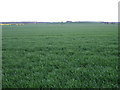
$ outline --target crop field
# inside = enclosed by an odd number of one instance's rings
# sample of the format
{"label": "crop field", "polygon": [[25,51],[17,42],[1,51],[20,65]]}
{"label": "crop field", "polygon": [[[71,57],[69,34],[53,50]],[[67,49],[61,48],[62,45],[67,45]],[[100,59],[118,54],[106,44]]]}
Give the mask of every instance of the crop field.
{"label": "crop field", "polygon": [[61,24],[55,23],[43,23],[39,24],[27,24],[19,26],[15,25],[9,25],[3,26],[2,35],[2,70],[3,68],[2,75],[2,84],[3,88],[118,88],[118,29],[117,24],[113,24],[91,23],[65,23]]}

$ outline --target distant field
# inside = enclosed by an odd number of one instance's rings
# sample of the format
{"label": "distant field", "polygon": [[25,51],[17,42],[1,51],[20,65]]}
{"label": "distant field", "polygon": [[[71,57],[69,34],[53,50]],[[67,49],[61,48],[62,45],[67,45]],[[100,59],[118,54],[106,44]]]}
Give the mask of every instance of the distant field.
{"label": "distant field", "polygon": [[118,29],[117,24],[110,24],[88,23],[78,23],[74,24],[73,23],[69,24],[26,24],[22,26],[10,25],[12,26],[3,26],[3,53],[2,68],[3,66],[3,88],[42,88],[46,87],[48,88],[52,87],[63,88],[112,88],[118,87],[117,81],[118,79],[118,43]]}

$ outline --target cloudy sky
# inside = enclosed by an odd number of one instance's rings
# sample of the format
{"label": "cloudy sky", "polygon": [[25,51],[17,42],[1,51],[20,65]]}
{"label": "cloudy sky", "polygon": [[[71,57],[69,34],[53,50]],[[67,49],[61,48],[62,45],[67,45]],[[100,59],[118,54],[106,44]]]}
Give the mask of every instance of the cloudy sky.
{"label": "cloudy sky", "polygon": [[49,21],[53,22],[60,21],[118,21],[118,3],[120,0],[1,0],[0,5],[1,12],[0,17],[0,22],[9,21]]}

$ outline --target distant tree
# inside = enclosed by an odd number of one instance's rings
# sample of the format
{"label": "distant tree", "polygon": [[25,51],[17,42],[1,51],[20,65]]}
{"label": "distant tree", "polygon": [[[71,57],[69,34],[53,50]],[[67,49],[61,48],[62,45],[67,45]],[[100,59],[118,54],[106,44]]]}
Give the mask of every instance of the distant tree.
{"label": "distant tree", "polygon": [[111,22],[111,24],[116,24],[113,22]]}
{"label": "distant tree", "polygon": [[72,21],[66,21],[66,23],[72,23]]}

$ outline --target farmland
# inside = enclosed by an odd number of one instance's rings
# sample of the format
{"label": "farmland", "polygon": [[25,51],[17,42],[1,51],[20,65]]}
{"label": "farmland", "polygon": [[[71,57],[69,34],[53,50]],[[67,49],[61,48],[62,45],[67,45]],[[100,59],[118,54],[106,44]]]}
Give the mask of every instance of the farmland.
{"label": "farmland", "polygon": [[27,24],[20,26],[13,25],[9,25],[3,26],[2,35],[2,67],[3,71],[2,84],[3,88],[51,88],[49,87],[56,88],[114,88],[118,87],[117,81],[118,79],[118,29],[117,24],[112,24],[90,23],[66,23],[60,24],[54,23],[48,24],[50,23],[42,23],[40,24]]}

